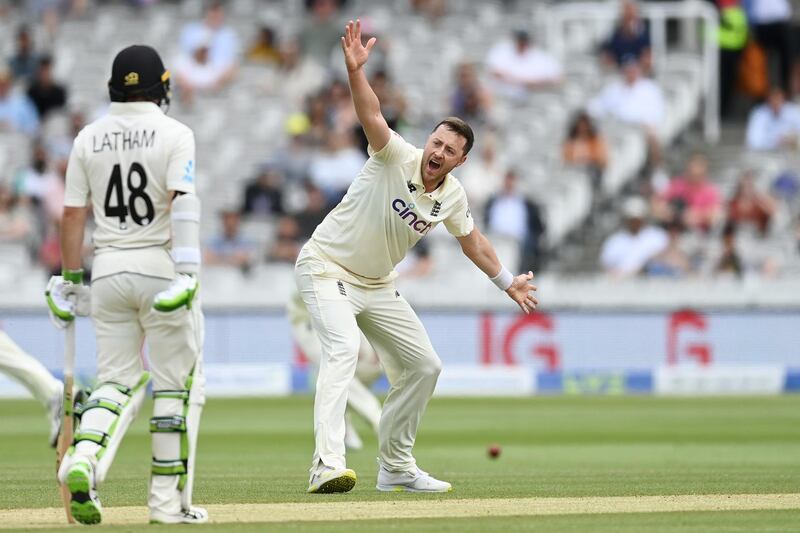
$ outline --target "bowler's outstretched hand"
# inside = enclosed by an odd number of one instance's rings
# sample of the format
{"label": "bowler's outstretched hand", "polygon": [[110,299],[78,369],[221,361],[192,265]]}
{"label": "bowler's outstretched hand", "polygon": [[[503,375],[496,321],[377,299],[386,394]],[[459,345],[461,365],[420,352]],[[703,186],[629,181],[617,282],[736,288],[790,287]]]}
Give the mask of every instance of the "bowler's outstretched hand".
{"label": "bowler's outstretched hand", "polygon": [[533,279],[533,274],[530,270],[527,274],[522,274],[515,277],[511,285],[506,292],[520,307],[527,315],[536,308],[538,301],[533,294],[538,288],[529,281]]}
{"label": "bowler's outstretched hand", "polygon": [[360,19],[356,19],[355,24],[351,19],[345,27],[345,34],[341,39],[342,48],[344,53],[346,66],[348,71],[352,72],[357,70],[366,63],[371,49],[377,41],[375,37],[370,38],[366,45],[363,45],[361,39],[361,26]]}

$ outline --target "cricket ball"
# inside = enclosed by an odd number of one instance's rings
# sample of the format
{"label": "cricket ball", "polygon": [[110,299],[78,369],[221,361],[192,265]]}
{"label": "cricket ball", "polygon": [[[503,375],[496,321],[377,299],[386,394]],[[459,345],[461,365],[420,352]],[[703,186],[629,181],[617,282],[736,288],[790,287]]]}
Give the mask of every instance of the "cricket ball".
{"label": "cricket ball", "polygon": [[494,445],[490,445],[487,451],[490,458],[495,459],[499,457],[501,452],[501,448],[499,445],[495,444]]}

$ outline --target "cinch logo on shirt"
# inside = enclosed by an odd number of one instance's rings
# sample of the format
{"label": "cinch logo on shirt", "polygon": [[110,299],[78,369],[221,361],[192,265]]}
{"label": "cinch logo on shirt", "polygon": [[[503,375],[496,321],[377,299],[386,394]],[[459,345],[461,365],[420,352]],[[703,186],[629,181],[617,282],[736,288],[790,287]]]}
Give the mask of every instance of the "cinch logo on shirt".
{"label": "cinch logo on shirt", "polygon": [[408,218],[408,225],[414,230],[423,235],[432,228],[432,223],[426,222],[422,219],[419,219],[415,213],[411,210],[414,206],[409,206],[401,199],[397,198],[392,201],[392,208],[405,222]]}

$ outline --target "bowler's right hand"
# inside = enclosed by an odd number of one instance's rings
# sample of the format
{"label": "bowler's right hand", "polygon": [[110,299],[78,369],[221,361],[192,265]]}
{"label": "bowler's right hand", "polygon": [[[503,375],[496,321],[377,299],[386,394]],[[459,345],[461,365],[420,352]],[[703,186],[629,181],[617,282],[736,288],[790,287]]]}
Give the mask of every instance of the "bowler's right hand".
{"label": "bowler's right hand", "polygon": [[341,43],[344,54],[346,66],[349,72],[354,72],[363,66],[367,61],[371,49],[377,41],[375,37],[370,38],[366,45],[363,45],[361,39],[361,29],[360,18],[354,23],[351,19],[345,27],[345,34],[341,39]]}

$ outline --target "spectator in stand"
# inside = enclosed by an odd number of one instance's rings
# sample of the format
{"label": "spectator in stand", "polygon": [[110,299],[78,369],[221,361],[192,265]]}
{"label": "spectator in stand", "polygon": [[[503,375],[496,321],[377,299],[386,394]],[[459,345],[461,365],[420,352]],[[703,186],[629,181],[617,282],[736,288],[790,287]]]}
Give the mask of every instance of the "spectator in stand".
{"label": "spectator in stand", "polygon": [[514,100],[524,100],[530,91],[545,88],[555,87],[561,84],[562,78],[562,67],[555,57],[534,44],[527,30],[519,29],[513,32],[513,39],[499,42],[493,46],[489,53],[486,61],[488,70],[494,81],[493,88],[496,93]]}
{"label": "spectator in stand", "polygon": [[339,0],[305,0],[306,8],[310,13],[310,17],[305,17],[305,24],[300,33],[299,38],[305,53],[321,66],[328,67],[333,49],[339,46],[343,31],[343,24],[340,20],[339,13],[340,4]]}
{"label": "spectator in stand", "polygon": [[586,168],[592,176],[595,190],[600,188],[602,176],[608,162],[608,149],[604,137],[600,135],[590,117],[585,111],[581,111],[575,118],[570,127],[568,135],[562,149],[563,159],[566,164]]}
{"label": "spectator in stand", "polygon": [[[351,133],[357,129],[361,129],[352,100],[349,87],[345,82],[339,80],[335,80],[330,83],[327,89],[325,96],[325,100],[330,127],[337,132],[344,132],[347,139],[353,142],[355,140],[349,138]],[[381,101],[381,108],[383,111],[383,101]]]}
{"label": "spectator in stand", "polygon": [[294,264],[304,241],[305,240],[301,239],[299,226],[297,220],[291,216],[286,215],[280,218],[277,225],[275,239],[267,255],[267,260],[274,262],[285,262]]}
{"label": "spectator in stand", "polygon": [[33,214],[27,206],[19,202],[19,198],[14,194],[9,186],[4,183],[0,183],[0,243],[11,243],[22,244],[28,246],[33,246],[36,240],[35,227]]}
{"label": "spectator in stand", "polygon": [[13,79],[9,70],[0,67],[0,131],[10,131],[23,133],[33,137],[39,129],[39,119],[35,106],[26,95],[13,89]]}
{"label": "spectator in stand", "polygon": [[746,171],[741,176],[733,198],[729,201],[727,217],[729,222],[740,228],[744,226],[751,226],[757,235],[766,236],[772,219],[777,209],[777,205],[774,199],[767,194],[763,193],[756,188],[754,174],[750,171]]}
{"label": "spectator in stand", "polygon": [[642,127],[646,133],[649,149],[650,163],[652,167],[658,167],[661,162],[660,132],[664,121],[664,97],[661,89],[653,80],[643,77],[641,67],[636,57],[630,54],[622,59],[622,67],[623,79],[613,81],[603,88],[602,92],[590,101],[588,111],[594,118],[610,117],[620,121]]}
{"label": "spectator in stand", "polygon": [[708,179],[708,161],[705,155],[696,152],[689,158],[684,176],[677,176],[672,179],[663,193],[655,198],[654,205],[654,210],[656,217],[665,222],[678,222],[690,229],[694,230],[709,231],[722,217],[721,196],[717,187]]}
{"label": "spectator in stand", "polygon": [[305,187],[306,199],[304,208],[295,215],[299,230],[299,237],[303,243],[310,238],[316,228],[326,216],[330,209],[325,197],[321,190],[312,183],[308,182]]}
{"label": "spectator in stand", "polygon": [[526,272],[530,270],[536,271],[541,269],[543,265],[541,242],[545,229],[538,206],[529,199],[520,191],[517,183],[518,177],[514,170],[508,170],[504,177],[501,191],[488,200],[485,211],[485,224],[489,232],[513,238],[520,244],[520,264],[518,270]]}
{"label": "spectator in stand", "polygon": [[284,211],[283,206],[283,177],[275,165],[265,164],[261,168],[258,176],[246,186],[244,201],[241,212],[245,215],[263,216],[282,215]]}
{"label": "spectator in stand", "polygon": [[625,0],[622,5],[621,19],[609,39],[602,45],[601,58],[605,64],[619,68],[623,66],[623,60],[628,56],[634,56],[641,66],[642,71],[648,75],[652,69],[651,41],[649,29],[647,23],[641,19],[637,2],[630,0]]}
{"label": "spectator in stand", "polygon": [[30,165],[21,170],[16,180],[16,187],[24,201],[31,203],[43,211],[39,214],[43,220],[48,217],[44,212],[46,199],[49,193],[57,190],[58,184],[61,180],[51,167],[48,153],[43,144],[38,141],[32,145]]}
{"label": "spectator in stand", "polygon": [[62,109],[66,105],[67,99],[67,90],[63,85],[56,82],[53,77],[53,62],[51,56],[43,56],[39,61],[39,65],[35,76],[28,87],[27,94],[36,107],[41,120],[44,120],[50,111]]}
{"label": "spectator in stand", "polygon": [[459,169],[459,180],[464,188],[468,198],[468,203],[475,212],[483,212],[485,204],[492,195],[501,188],[506,169],[500,162],[497,154],[496,139],[493,135],[484,135],[479,146],[479,155],[477,159]]}
{"label": "spectator in stand", "polygon": [[222,234],[215,237],[207,244],[204,255],[204,262],[208,265],[224,265],[240,268],[245,274],[249,271],[253,263],[255,251],[255,244],[240,235],[240,215],[238,211],[232,210],[225,210],[220,213],[222,224]]}
{"label": "spectator in stand", "polygon": [[790,83],[794,51],[792,37],[792,7],[789,0],[750,0],[745,4],[748,8],[748,14],[757,42],[764,48],[768,55],[772,55],[777,58],[778,70],[777,77],[770,76],[771,85],[783,88],[787,93],[791,94]]}
{"label": "spectator in stand", "polygon": [[666,229],[669,239],[666,248],[660,253],[654,257],[646,264],[645,271],[648,277],[677,278],[683,278],[694,272],[692,262],[689,256],[681,247],[681,237],[683,233],[683,228],[678,222],[674,222],[667,225]]}
{"label": "spectator in stand", "polygon": [[28,27],[23,25],[18,28],[15,41],[15,49],[12,56],[8,59],[8,66],[14,78],[27,81],[32,78],[37,68],[38,63],[38,59],[35,53],[31,35]]}
{"label": "spectator in stand", "polygon": [[225,25],[225,15],[223,1],[211,1],[207,6],[203,20],[190,23],[184,27],[180,40],[182,55],[188,57],[193,56],[201,46],[207,48],[207,60],[215,69],[223,72],[226,77],[233,77],[239,61],[240,47],[239,40],[234,30],[230,27]]}
{"label": "spectator in stand", "polygon": [[175,67],[176,81],[180,97],[187,105],[191,105],[197,93],[206,94],[219,91],[232,80],[235,74],[235,70],[211,61],[209,42],[198,40],[195,44],[196,48],[188,55],[181,56],[177,61]]}
{"label": "spectator in stand", "polygon": [[457,116],[473,124],[485,124],[488,120],[492,102],[490,93],[484,88],[478,77],[475,65],[471,63],[462,63],[457,66],[456,81],[456,86],[450,98],[450,115]]}
{"label": "spectator in stand", "polygon": [[308,56],[303,55],[299,40],[289,39],[281,43],[280,50],[280,60],[278,68],[271,80],[270,85],[281,98],[285,105],[292,111],[301,111],[304,107],[308,98],[318,93],[325,87],[328,76],[324,68]]}
{"label": "spectator in stand", "polygon": [[308,177],[309,162],[312,156],[307,137],[310,129],[310,122],[307,116],[301,113],[295,113],[288,118],[284,126],[284,130],[288,139],[288,144],[277,152],[273,157],[272,161],[278,171],[285,177],[288,184],[298,184],[305,181]]}
{"label": "spectator in stand", "polygon": [[753,109],[748,120],[746,140],[748,148],[755,150],[797,149],[800,138],[800,106],[786,101],[785,93],[779,86],[770,90],[767,101]]}
{"label": "spectator in stand", "polygon": [[749,33],[746,14],[739,0],[717,0],[720,22],[717,38],[720,50],[719,61],[720,112],[722,117],[730,116],[733,98],[737,83],[739,71],[739,65],[743,49],[747,45]]}
{"label": "spectator in stand", "polygon": [[413,12],[423,16],[429,20],[433,24],[437,24],[447,13],[448,8],[447,4],[447,0],[410,0],[409,4]]}
{"label": "spectator in stand", "polygon": [[247,51],[247,59],[252,62],[268,65],[276,65],[280,63],[281,59],[281,55],[280,50],[276,42],[275,32],[270,26],[262,25],[259,29],[256,39]]}
{"label": "spectator in stand", "polygon": [[723,229],[722,240],[722,250],[718,259],[715,261],[713,271],[715,275],[730,276],[741,277],[744,273],[744,263],[737,249],[736,242],[736,229],[734,225],[729,224]]}
{"label": "spectator in stand", "polygon": [[611,235],[603,244],[600,257],[601,264],[606,273],[617,279],[629,278],[641,273],[649,261],[659,255],[667,248],[668,242],[667,233],[659,227],[645,224],[648,217],[648,206],[646,201],[640,197],[630,197],[625,200],[622,209],[624,220],[624,227]]}
{"label": "spectator in stand", "polygon": [[312,158],[309,169],[309,177],[316,187],[322,191],[331,206],[337,204],[342,198],[355,177],[359,174],[367,159],[361,151],[353,145],[352,136],[347,132],[330,131],[327,135],[325,147]]}
{"label": "spectator in stand", "polygon": [[[382,114],[390,128],[395,131],[399,131],[405,124],[406,99],[403,95],[390,80],[386,71],[378,71],[372,78],[370,83],[374,91],[380,102]],[[368,141],[363,129],[360,124],[356,122],[351,127],[357,143],[363,154],[367,154]],[[347,101],[342,103],[350,102],[350,109],[354,109],[348,93]]]}

